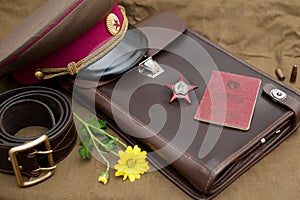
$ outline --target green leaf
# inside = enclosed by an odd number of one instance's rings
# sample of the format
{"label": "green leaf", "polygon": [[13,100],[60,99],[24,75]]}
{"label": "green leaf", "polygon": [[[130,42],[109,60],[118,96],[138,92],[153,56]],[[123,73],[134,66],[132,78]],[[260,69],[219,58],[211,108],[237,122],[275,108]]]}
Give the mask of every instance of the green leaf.
{"label": "green leaf", "polygon": [[80,128],[80,133],[84,138],[88,138],[89,136],[88,132],[87,131],[86,127],[82,126]]}
{"label": "green leaf", "polygon": [[85,142],[85,146],[90,152],[92,150],[93,146],[93,141],[92,140],[88,141],[86,144]]}
{"label": "green leaf", "polygon": [[79,154],[81,158],[86,159],[87,159],[91,158],[91,154],[89,150],[83,145],[81,145],[79,149]]}
{"label": "green leaf", "polygon": [[110,140],[109,138],[105,138],[100,141],[104,144],[108,144]]}
{"label": "green leaf", "polygon": [[106,128],[106,126],[107,126],[105,121],[101,120],[96,120],[98,119],[94,116],[90,116],[89,119],[89,125],[102,129]]}
{"label": "green leaf", "polygon": [[105,145],[103,147],[104,151],[109,152],[115,149],[117,149],[117,147],[113,140],[112,140],[108,138],[105,138],[101,140],[101,143]]}
{"label": "green leaf", "polygon": [[83,140],[79,143],[80,147],[81,147],[81,146],[86,148],[87,150],[91,151],[93,147],[93,141],[91,140]]}
{"label": "green leaf", "polygon": [[81,146],[85,146],[84,145],[83,141],[80,141],[79,145]]}
{"label": "green leaf", "polygon": [[107,152],[111,152],[113,148],[114,147],[110,144],[107,144],[104,146],[104,150]]}
{"label": "green leaf", "polygon": [[99,126],[99,124],[97,118],[94,116],[90,116],[89,118],[89,122],[88,123],[93,126],[98,128]]}
{"label": "green leaf", "polygon": [[102,129],[105,129],[107,125],[106,122],[107,121],[102,120],[98,120],[99,127]]}

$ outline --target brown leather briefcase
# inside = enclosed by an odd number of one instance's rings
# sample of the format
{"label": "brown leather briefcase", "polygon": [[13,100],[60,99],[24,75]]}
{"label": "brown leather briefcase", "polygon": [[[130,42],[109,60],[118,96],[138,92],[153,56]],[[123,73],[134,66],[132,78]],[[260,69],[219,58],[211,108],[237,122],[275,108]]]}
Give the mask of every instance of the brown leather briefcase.
{"label": "brown leather briefcase", "polygon": [[[115,132],[131,144],[139,144],[149,152],[149,160],[168,178],[187,193],[196,199],[209,199],[213,198],[248,169],[270,152],[294,132],[299,125],[300,111],[299,94],[255,68],[246,63],[199,35],[185,28],[185,24],[182,20],[170,13],[160,13],[148,18],[136,25],[146,36],[148,40],[148,48],[147,58],[142,58],[143,62],[135,63],[132,68],[116,78],[98,82],[92,81],[80,80],[80,73],[76,79],[63,80],[61,83],[66,90],[73,91],[74,96],[85,105],[92,109],[96,108],[97,115],[107,121]],[[204,94],[213,71],[218,71],[250,77],[260,80],[260,85],[249,129],[246,130],[199,121],[194,119],[195,113]],[[180,99],[169,102],[172,92],[165,84],[175,83],[181,76],[188,84],[199,86],[196,90],[190,91],[188,101]],[[249,91],[243,91],[246,95]]]}

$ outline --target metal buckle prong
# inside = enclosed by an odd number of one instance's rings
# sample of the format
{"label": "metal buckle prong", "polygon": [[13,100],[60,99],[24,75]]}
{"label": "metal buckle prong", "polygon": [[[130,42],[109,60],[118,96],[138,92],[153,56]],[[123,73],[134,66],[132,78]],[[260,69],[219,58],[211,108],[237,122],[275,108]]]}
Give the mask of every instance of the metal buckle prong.
{"label": "metal buckle prong", "polygon": [[52,167],[48,167],[44,168],[40,167],[37,169],[33,170],[33,172],[46,171],[53,170],[58,166],[54,166]]}
{"label": "metal buckle prong", "polygon": [[[56,167],[54,162],[50,143],[49,139],[47,135],[44,135],[32,141],[19,146],[14,147],[9,150],[9,155],[13,168],[18,184],[21,187],[25,187],[33,185],[41,182],[45,180],[51,176],[55,173],[55,169]],[[37,169],[38,171],[42,170],[45,171],[49,171],[41,176],[33,180],[25,181],[24,181],[20,170],[18,161],[17,156],[18,153],[26,151],[31,149],[42,144],[43,144],[44,142],[46,151],[35,151],[29,154],[32,154],[30,155],[39,154],[47,154],[48,163],[50,167]]]}
{"label": "metal buckle prong", "polygon": [[42,154],[48,154],[53,153],[53,150],[45,151],[38,151],[36,150],[28,154],[29,155]]}

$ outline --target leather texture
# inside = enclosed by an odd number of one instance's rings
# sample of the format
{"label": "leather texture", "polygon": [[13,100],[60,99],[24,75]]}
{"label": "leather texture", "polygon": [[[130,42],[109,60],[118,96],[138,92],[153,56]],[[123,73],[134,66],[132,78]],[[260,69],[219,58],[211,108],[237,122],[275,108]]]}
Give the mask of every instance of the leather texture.
{"label": "leather texture", "polygon": [[[63,87],[70,91],[75,82],[74,93],[79,101],[88,107],[95,104],[98,115],[108,121],[112,128],[131,144],[138,143],[150,152],[150,161],[159,168],[162,173],[195,199],[211,199],[219,193],[244,172],[270,152],[294,132],[299,125],[299,96],[296,92],[253,67],[199,35],[187,29],[166,47],[152,57],[164,68],[165,72],[154,79],[141,75],[136,68],[131,69],[119,78],[98,87],[79,87],[75,80],[69,79],[69,83],[62,82]],[[262,81],[250,129],[246,131],[204,123],[194,120],[194,116],[211,74],[215,70],[227,72],[258,78]],[[192,104],[190,105],[182,101],[176,101],[170,104],[169,100],[171,93],[163,84],[175,83],[181,74],[191,85],[198,85],[198,89],[190,93]],[[279,89],[287,94],[286,100],[280,103],[276,101],[269,95],[269,89]],[[160,20],[172,21],[175,15],[168,13],[160,13]],[[143,26],[155,27],[156,21],[150,17]],[[182,23],[177,25],[182,27]]]}
{"label": "leather texture", "polygon": [[[64,159],[72,150],[76,142],[77,135],[74,124],[72,115],[71,106],[67,98],[61,93],[53,89],[39,86],[31,86],[11,90],[1,94],[0,99],[0,171],[7,173],[14,173],[11,162],[9,159],[8,151],[12,148],[34,140],[40,137],[42,134],[36,135],[31,133],[23,134],[21,138],[15,134],[22,129],[31,126],[39,126],[49,129],[44,133],[48,136],[53,153],[54,162],[57,163]],[[39,173],[34,172],[34,170],[40,167],[45,167],[49,166],[47,156],[38,154],[31,156],[27,155],[35,150],[42,152],[45,148],[43,143],[34,148],[17,154],[18,163],[22,167],[21,174],[31,177],[39,176]]]}

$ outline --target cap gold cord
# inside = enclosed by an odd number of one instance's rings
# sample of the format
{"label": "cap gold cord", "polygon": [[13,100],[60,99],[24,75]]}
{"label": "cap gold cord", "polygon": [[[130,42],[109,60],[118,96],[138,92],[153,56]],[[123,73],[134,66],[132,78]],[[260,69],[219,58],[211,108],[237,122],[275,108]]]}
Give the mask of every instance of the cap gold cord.
{"label": "cap gold cord", "polygon": [[124,18],[123,24],[121,28],[115,36],[104,45],[96,51],[81,60],[77,62],[71,61],[73,62],[68,63],[67,67],[59,68],[38,68],[34,74],[35,78],[39,80],[44,80],[53,78],[58,76],[67,75],[74,75],[78,73],[78,72],[86,67],[90,64],[101,58],[106,54],[116,45],[113,44],[118,44],[124,37],[128,27],[128,20],[126,16],[126,12],[124,7],[120,6],[119,7],[123,15],[123,20]]}

